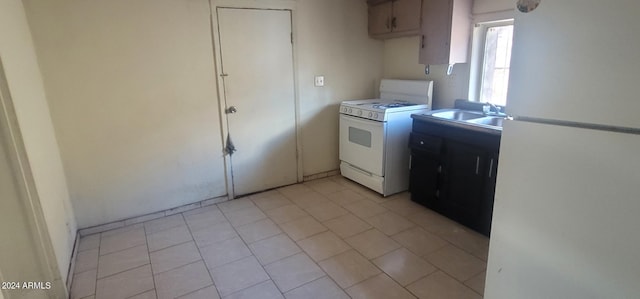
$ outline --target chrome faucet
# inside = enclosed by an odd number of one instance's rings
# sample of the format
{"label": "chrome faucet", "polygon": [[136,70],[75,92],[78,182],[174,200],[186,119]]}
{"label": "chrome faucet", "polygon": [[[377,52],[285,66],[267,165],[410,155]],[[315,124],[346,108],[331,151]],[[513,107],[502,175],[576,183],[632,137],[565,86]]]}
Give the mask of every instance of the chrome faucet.
{"label": "chrome faucet", "polygon": [[498,106],[492,103],[486,102],[484,106],[483,107],[483,114],[487,115],[494,115],[499,116],[506,115],[506,114],[501,112],[501,107]]}

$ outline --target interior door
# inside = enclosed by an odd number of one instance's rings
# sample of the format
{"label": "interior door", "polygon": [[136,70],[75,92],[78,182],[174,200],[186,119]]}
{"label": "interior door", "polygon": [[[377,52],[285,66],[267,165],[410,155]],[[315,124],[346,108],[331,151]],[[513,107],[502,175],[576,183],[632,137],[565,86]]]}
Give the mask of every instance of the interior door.
{"label": "interior door", "polygon": [[297,159],[293,60],[291,18],[291,11],[280,10],[217,8],[226,110],[228,126],[228,133],[236,151],[231,155],[231,163],[234,195],[240,195],[260,191],[297,182]]}
{"label": "interior door", "polygon": [[[2,285],[0,289],[0,298],[66,298],[65,290],[59,274],[52,245],[43,223],[44,219],[34,190],[33,181],[30,173],[26,168],[24,146],[17,130],[17,123],[2,67],[0,62],[0,235],[3,239],[0,243],[0,281]],[[22,282],[48,282],[49,286],[43,285],[39,288],[22,288]]]}

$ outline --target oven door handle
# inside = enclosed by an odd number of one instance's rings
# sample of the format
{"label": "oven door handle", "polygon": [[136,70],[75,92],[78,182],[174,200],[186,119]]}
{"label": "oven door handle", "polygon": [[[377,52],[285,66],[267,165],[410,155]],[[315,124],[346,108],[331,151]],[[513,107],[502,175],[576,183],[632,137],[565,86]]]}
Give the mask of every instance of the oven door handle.
{"label": "oven door handle", "polygon": [[373,120],[365,119],[353,116],[342,114],[341,113],[341,118],[342,118],[348,121],[352,121],[358,123],[370,126],[380,127],[384,127],[384,122]]}

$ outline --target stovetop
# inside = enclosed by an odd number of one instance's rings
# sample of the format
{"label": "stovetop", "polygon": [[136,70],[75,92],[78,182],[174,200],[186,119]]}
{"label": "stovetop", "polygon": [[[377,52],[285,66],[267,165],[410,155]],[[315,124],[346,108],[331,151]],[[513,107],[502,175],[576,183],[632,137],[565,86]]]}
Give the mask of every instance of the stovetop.
{"label": "stovetop", "polygon": [[340,107],[340,113],[379,121],[383,121],[386,119],[385,115],[387,114],[401,112],[407,112],[415,110],[423,110],[428,108],[428,104],[422,104],[399,100],[368,99],[364,100],[343,101]]}
{"label": "stovetop", "polygon": [[413,106],[418,105],[418,104],[406,102],[392,102],[394,103],[374,104],[370,107],[377,109],[386,109],[404,107]]}

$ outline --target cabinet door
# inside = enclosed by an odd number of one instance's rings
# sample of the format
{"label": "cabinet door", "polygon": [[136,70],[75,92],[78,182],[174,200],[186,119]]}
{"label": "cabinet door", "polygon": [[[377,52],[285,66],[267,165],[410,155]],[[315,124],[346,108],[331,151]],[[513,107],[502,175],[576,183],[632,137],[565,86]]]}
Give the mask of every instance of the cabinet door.
{"label": "cabinet door", "polygon": [[370,5],[368,11],[368,25],[369,35],[379,35],[389,33],[391,32],[392,2],[385,2],[378,4],[374,5]]}
{"label": "cabinet door", "polygon": [[485,182],[485,186],[484,195],[481,206],[481,220],[478,231],[486,235],[489,235],[491,226],[494,199],[496,182],[498,162],[498,153],[491,153],[488,157],[489,161],[488,164],[488,168],[485,172],[486,177]]}
{"label": "cabinet door", "polygon": [[442,170],[441,155],[443,141],[441,137],[422,134],[411,133],[410,138],[409,145],[411,149],[410,179],[409,188],[412,200],[435,210],[439,211],[439,204],[441,181],[441,174]]}
{"label": "cabinet door", "polygon": [[453,218],[458,221],[473,228],[477,228],[479,224],[482,212],[481,208],[484,197],[484,187],[486,172],[486,162],[487,153],[480,147],[452,141],[447,141],[446,146],[446,184],[447,195],[444,203],[453,214]]}
{"label": "cabinet door", "polygon": [[398,0],[393,3],[393,14],[391,24],[393,32],[408,32],[412,31],[419,32],[421,23],[420,21],[421,17],[421,6],[422,0]]}
{"label": "cabinet door", "polygon": [[411,199],[416,202],[426,206],[437,211],[440,211],[439,199],[440,199],[440,182],[441,162],[437,157],[420,151],[413,150],[411,154],[411,165],[409,189],[411,194]]}
{"label": "cabinet door", "polygon": [[422,37],[419,58],[420,63],[427,64],[449,64],[451,23],[451,16],[453,0],[424,0],[422,8]]}

